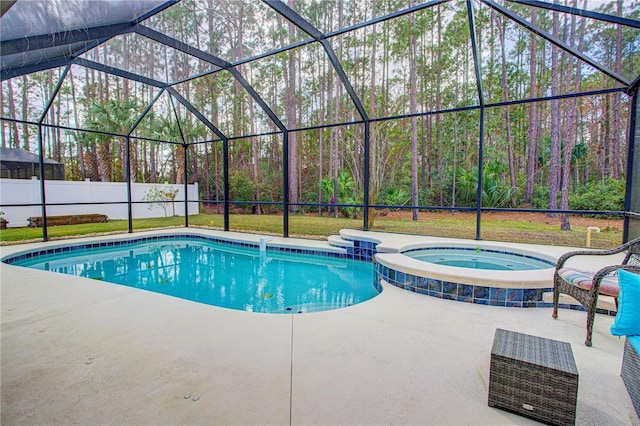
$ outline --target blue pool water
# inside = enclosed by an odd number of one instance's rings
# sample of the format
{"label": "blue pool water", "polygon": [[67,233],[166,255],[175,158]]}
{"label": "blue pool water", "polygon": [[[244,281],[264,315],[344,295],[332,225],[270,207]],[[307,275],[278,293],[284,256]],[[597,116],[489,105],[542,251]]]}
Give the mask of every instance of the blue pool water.
{"label": "blue pool water", "polygon": [[90,278],[138,288],[211,305],[240,310],[265,313],[299,313],[337,309],[366,301],[379,294],[373,284],[373,267],[372,263],[324,256],[288,253],[271,250],[262,253],[256,248],[239,247],[221,243],[173,237],[169,240],[147,241],[103,247],[78,249],[61,253],[46,254],[14,260],[11,264]]}
{"label": "blue pool water", "polygon": [[516,253],[484,249],[460,248],[426,248],[409,251],[403,254],[421,261],[447,266],[452,266],[476,269],[495,270],[510,270],[515,271],[545,269],[554,267],[556,263],[544,259]]}

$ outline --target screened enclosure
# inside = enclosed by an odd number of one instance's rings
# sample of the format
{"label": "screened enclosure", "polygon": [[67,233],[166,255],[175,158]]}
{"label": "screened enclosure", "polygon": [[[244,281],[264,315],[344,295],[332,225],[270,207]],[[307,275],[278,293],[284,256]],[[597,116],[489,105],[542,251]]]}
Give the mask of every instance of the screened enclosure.
{"label": "screened enclosure", "polygon": [[[640,237],[640,157],[634,146],[640,135],[638,92],[640,69],[640,0],[593,0],[532,1],[526,0],[375,0],[359,1],[337,0],[188,0],[32,1],[3,2],[0,21],[2,89],[0,93],[2,147],[23,149],[38,154],[40,169],[49,158],[64,165],[65,181],[123,182],[129,188],[121,200],[107,202],[129,204],[128,231],[135,230],[132,204],[162,202],[166,192],[148,192],[140,200],[131,195],[133,184],[185,185],[173,203],[185,203],[183,225],[252,231],[251,221],[267,224],[270,234],[311,236],[308,218],[321,218],[332,233],[343,227],[437,235],[445,221],[458,220],[443,236],[511,241],[513,232],[494,223],[506,216],[526,224],[534,213],[556,218],[559,230],[583,225],[580,218],[609,218],[620,224],[618,240]],[[43,238],[48,239],[46,219],[50,206],[87,204],[80,198],[61,201],[47,196],[46,180],[40,180],[39,210],[44,219]],[[8,213],[17,203],[2,195],[0,209]],[[188,199],[186,186],[197,182],[198,200]],[[538,241],[562,244],[557,233]],[[523,233],[514,238],[529,241],[530,235]],[[187,207],[197,200],[198,210]]]}

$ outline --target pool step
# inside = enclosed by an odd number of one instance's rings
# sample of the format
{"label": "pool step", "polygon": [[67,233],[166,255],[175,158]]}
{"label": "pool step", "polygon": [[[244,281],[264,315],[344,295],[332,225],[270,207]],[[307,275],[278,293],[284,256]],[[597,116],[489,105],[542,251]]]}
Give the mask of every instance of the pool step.
{"label": "pool step", "polygon": [[355,247],[354,246],[354,242],[343,239],[340,235],[331,235],[327,238],[329,245],[346,249]]}

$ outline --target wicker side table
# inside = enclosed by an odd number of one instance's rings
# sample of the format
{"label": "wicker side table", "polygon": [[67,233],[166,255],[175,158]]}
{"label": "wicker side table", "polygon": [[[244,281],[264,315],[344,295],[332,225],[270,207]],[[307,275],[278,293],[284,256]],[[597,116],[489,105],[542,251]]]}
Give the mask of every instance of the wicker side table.
{"label": "wicker side table", "polygon": [[488,405],[499,408],[546,423],[560,425],[575,425],[578,384],[578,373],[570,344],[553,340],[500,329],[496,329],[491,356]]}

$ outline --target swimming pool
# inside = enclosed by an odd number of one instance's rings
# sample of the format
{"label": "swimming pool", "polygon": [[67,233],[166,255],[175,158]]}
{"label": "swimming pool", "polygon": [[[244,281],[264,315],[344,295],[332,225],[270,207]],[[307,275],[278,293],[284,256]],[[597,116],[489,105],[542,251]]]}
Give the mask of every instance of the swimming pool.
{"label": "swimming pool", "polygon": [[555,262],[533,256],[510,251],[485,249],[479,247],[475,248],[469,247],[436,247],[434,248],[424,248],[411,250],[403,252],[409,257],[425,262],[441,265],[474,269],[516,271],[545,269],[555,266]]}
{"label": "swimming pool", "polygon": [[284,252],[277,250],[262,251],[250,244],[233,245],[199,236],[182,236],[161,237],[78,246],[69,246],[32,253],[26,253],[3,260],[14,265],[73,275],[142,289],[207,304],[238,310],[263,313],[297,313],[321,311],[341,308],[369,300],[379,293],[373,285],[373,267],[371,263],[327,255]]}

